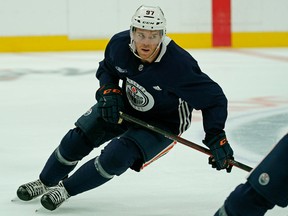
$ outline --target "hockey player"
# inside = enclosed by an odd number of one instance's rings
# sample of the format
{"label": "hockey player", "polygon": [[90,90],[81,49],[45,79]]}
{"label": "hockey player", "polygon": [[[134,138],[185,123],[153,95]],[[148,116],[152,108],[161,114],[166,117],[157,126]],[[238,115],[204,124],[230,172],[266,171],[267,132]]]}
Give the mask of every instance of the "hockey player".
{"label": "hockey player", "polygon": [[262,216],[276,205],[283,207],[287,207],[288,203],[288,171],[287,167],[288,163],[288,134],[286,134],[256,168],[250,174],[245,184],[240,184],[228,197],[221,208],[216,213],[214,216]]}
{"label": "hockey player", "polygon": [[[132,18],[130,30],[120,32],[112,37],[105,50],[105,59],[100,62],[96,75],[100,82],[100,87],[96,93],[97,103],[75,122],[76,127],[66,134],[55,151],[51,154],[39,176],[38,180],[21,185],[17,191],[18,197],[22,200],[30,200],[41,195],[41,203],[46,209],[54,210],[70,197],[97,187],[122,174],[129,168],[139,171],[152,161],[166,153],[174,145],[172,140],[156,133],[121,120],[119,116],[119,111],[125,112],[173,133],[180,134],[187,130],[191,122],[191,114],[193,109],[201,110],[203,115],[203,123],[205,134],[204,142],[210,149],[213,155],[209,160],[213,167],[218,170],[225,169],[230,172],[232,167],[227,161],[233,157],[233,152],[226,138],[224,127],[227,116],[227,100],[220,86],[203,73],[194,58],[166,35],[166,22],[163,12],[159,7],[147,6],[140,6]],[[102,151],[100,155],[84,164],[69,177],[68,175],[82,158],[107,141],[109,142]]]}

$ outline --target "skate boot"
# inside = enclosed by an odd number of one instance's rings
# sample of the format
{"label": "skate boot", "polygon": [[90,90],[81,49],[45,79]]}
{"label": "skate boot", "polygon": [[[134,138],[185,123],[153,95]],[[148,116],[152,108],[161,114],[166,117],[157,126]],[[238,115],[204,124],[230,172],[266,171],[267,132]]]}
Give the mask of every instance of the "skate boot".
{"label": "skate boot", "polygon": [[59,184],[47,193],[42,196],[41,199],[41,203],[43,207],[51,211],[55,210],[57,208],[66,200],[70,197],[61,181]]}
{"label": "skate boot", "polygon": [[49,187],[45,186],[41,181],[39,178],[38,180],[24,184],[22,185],[18,188],[17,193],[18,198],[24,201],[28,201],[33,199],[45,193],[49,190]]}

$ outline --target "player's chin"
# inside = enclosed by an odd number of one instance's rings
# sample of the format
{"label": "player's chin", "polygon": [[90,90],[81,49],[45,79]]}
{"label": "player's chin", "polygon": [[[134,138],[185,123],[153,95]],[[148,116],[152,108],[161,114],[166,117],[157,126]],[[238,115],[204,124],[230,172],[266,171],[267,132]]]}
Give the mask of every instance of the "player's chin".
{"label": "player's chin", "polygon": [[150,57],[151,53],[150,52],[146,53],[148,52],[142,52],[141,51],[140,56],[142,59],[146,59]]}

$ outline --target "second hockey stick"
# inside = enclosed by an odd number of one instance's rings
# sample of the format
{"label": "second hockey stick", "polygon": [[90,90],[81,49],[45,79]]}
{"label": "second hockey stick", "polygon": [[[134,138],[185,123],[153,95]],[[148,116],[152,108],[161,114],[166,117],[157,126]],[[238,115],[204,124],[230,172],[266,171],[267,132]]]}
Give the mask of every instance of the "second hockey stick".
{"label": "second hockey stick", "polygon": [[[161,134],[169,139],[176,141],[194,149],[211,156],[212,154],[210,150],[201,146],[197,144],[187,140],[179,136],[175,135],[171,133],[149,124],[137,118],[131,116],[122,112],[120,112],[120,117],[125,120],[131,122],[158,133]],[[246,165],[235,160],[230,159],[229,161],[229,165],[230,164],[241,169],[246,171],[249,172],[253,169],[247,165]]]}

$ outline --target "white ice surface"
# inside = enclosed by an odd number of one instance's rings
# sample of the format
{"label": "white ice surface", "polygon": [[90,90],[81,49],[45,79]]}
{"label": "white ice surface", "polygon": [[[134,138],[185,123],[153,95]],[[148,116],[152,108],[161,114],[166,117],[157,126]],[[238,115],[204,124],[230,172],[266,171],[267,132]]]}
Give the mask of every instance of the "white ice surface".
{"label": "white ice surface", "polygon": [[[72,127],[77,118],[95,103],[94,94],[99,85],[94,75],[100,60],[104,57],[102,52],[65,52],[63,53],[22,53],[0,54],[0,165],[0,211],[1,215],[18,216],[44,215],[147,216],[211,216],[223,203],[228,194],[239,184],[244,182],[248,173],[235,167],[230,174],[211,169],[207,164],[207,156],[181,144],[177,144],[172,151],[139,173],[129,170],[121,176],[100,187],[72,198],[54,212],[49,212],[40,207],[39,199],[26,203],[19,201],[11,202],[19,185],[36,179],[50,153],[56,148],[64,134]],[[267,154],[272,147],[288,130],[288,48],[280,49],[209,49],[189,50],[199,63],[202,70],[221,85],[229,100],[229,116],[226,126],[227,136],[235,152],[235,159],[253,167]],[[192,127],[182,136],[200,145],[203,134],[200,112],[195,112]],[[276,207],[266,216],[288,216],[288,209]],[[79,164],[99,154],[101,148],[95,150]],[[34,211],[40,208],[39,213]]]}

